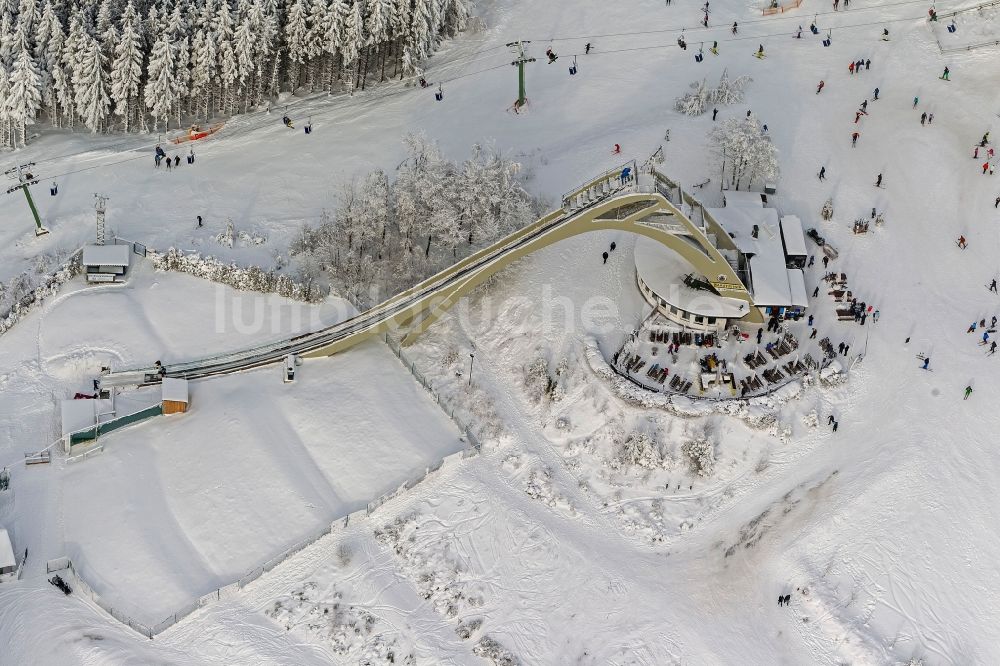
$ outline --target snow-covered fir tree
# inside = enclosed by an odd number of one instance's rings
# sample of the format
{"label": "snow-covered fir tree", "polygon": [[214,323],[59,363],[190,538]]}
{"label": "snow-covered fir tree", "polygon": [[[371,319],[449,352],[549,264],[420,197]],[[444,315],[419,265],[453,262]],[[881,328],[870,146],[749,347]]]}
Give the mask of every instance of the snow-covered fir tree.
{"label": "snow-covered fir tree", "polygon": [[15,39],[14,60],[10,75],[9,88],[5,105],[7,113],[7,119],[12,125],[12,131],[19,136],[21,145],[26,145],[26,125],[34,120],[35,116],[41,105],[41,79],[38,69],[32,56],[27,35],[20,29]]}
{"label": "snow-covered fir tree", "polygon": [[115,105],[115,113],[123,119],[125,132],[129,131],[131,119],[135,111],[141,83],[143,58],[141,40],[138,31],[138,17],[130,0],[125,10],[119,41],[114,48],[114,57],[111,68],[111,96]]}
{"label": "snow-covered fir tree", "polygon": [[76,109],[85,125],[94,133],[102,130],[106,123],[110,106],[109,88],[105,66],[105,59],[96,38],[86,35],[79,60],[75,67],[72,81],[74,89]]}
{"label": "snow-covered fir tree", "polygon": [[0,148],[23,142],[23,126],[36,118],[57,127],[72,127],[80,121],[93,131],[124,131],[204,122],[259,106],[283,92],[350,91],[393,76],[413,77],[421,73],[421,64],[444,39],[464,29],[470,17],[471,0],[168,0],[1,0],[0,5],[0,61],[17,108],[5,108],[6,130]]}

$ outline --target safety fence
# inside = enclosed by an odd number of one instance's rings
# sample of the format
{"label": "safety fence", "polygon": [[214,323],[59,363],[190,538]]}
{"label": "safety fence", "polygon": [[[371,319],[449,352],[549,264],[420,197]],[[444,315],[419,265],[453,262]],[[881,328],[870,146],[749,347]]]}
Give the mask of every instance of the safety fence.
{"label": "safety fence", "polygon": [[790,0],[792,1],[779,4],[777,1],[770,2],[768,6],[762,9],[762,14],[766,16],[785,12],[786,11],[800,7],[802,0]]}
{"label": "safety fence", "polygon": [[229,598],[246,586],[285,561],[334,531],[347,528],[350,524],[366,518],[383,505],[444,470],[456,467],[464,460],[479,454],[478,441],[472,438],[469,447],[444,457],[398,487],[370,501],[364,508],[335,519],[330,525],[289,547],[246,573],[230,584],[216,589],[192,601],[155,624],[150,625],[134,619],[99,596],[85,580],[82,574],[68,557],[48,561],[46,569],[48,573],[58,572],[65,577],[69,577],[71,587],[124,625],[151,639],[199,609],[217,601]]}
{"label": "safety fence", "polygon": [[453,421],[464,435],[471,446],[477,451],[481,451],[481,443],[472,430],[471,425],[458,416],[454,408],[443,400],[441,394],[435,390],[429,379],[420,371],[416,368],[416,364],[404,353],[400,343],[386,334],[384,340],[389,348],[412,375],[431,395],[439,406]]}
{"label": "safety fence", "polygon": [[136,412],[99,423],[94,426],[69,435],[70,446],[93,440],[121,428],[162,414],[162,404],[158,403],[152,406],[142,409]]}

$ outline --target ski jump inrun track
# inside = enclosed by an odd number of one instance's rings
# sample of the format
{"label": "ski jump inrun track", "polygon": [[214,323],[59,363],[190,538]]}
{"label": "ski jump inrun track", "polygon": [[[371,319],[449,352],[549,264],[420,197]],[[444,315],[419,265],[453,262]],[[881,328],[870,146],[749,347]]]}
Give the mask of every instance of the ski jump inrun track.
{"label": "ski jump inrun track", "polygon": [[[528,254],[559,241],[583,233],[602,230],[619,230],[648,236],[679,254],[726,296],[747,302],[747,322],[760,323],[762,319],[746,287],[719,249],[736,251],[729,236],[696,200],[657,170],[652,158],[639,170],[634,160],[606,172],[564,195],[560,208],[414,286],[353,317],[326,328],[260,346],[188,362],[166,365],[163,374],[154,366],[109,372],[100,378],[101,387],[159,383],[161,376],[197,379],[233,373],[280,362],[289,354],[311,357],[334,355],[376,335],[401,334],[402,344],[408,344],[435,322],[442,313],[495,273]],[[686,204],[689,214],[681,212]]]}

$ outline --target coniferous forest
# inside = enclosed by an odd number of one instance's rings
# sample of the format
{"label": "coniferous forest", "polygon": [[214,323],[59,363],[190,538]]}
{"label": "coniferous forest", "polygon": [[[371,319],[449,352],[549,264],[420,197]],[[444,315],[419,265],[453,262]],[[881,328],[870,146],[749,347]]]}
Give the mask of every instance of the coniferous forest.
{"label": "coniferous forest", "polygon": [[0,0],[0,147],[23,147],[28,137],[27,127],[39,121],[70,130],[84,127],[95,133],[169,130],[212,117],[240,113],[259,106],[283,92],[314,92],[351,90],[394,77],[413,76],[442,40],[464,29],[470,16],[471,0],[127,0]]}

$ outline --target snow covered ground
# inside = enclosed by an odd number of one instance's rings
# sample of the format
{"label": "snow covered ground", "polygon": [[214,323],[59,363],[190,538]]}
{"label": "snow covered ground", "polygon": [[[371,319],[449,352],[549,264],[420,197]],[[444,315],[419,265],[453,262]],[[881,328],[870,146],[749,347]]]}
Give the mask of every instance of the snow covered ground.
{"label": "snow covered ground", "polygon": [[[205,144],[194,167],[154,173],[151,159],[79,173],[61,181],[59,197],[42,199],[42,215],[54,234],[36,241],[19,199],[0,200],[0,280],[22,271],[37,252],[78,246],[92,233],[92,192],[110,189],[109,223],[124,236],[155,246],[205,247],[243,263],[265,263],[285,247],[295,227],[334,202],[335,185],[378,166],[391,171],[400,160],[402,132],[423,129],[456,158],[486,136],[530,167],[530,189],[549,199],[618,162],[611,145],[640,160],[664,142],[666,172],[686,185],[714,179],[698,196],[717,205],[715,165],[704,149],[712,115],[684,118],[671,111],[673,100],[704,77],[752,75],[745,106],[720,108],[720,119],[753,111],[769,128],[783,167],[776,206],[820,230],[841,252],[830,268],[847,273],[856,294],[882,311],[876,326],[839,323],[827,298],[814,306],[819,331],[865,355],[843,386],[805,386],[796,399],[744,411],[683,416],[626,402],[589,368],[585,352],[591,338],[609,356],[647,312],[632,280],[630,239],[595,233],[548,248],[508,269],[427,332],[410,353],[460,414],[492,423],[486,454],[450,468],[290,559],[234,596],[204,608],[150,642],[43,582],[44,559],[71,554],[100,592],[155,620],[188,597],[213,589],[460,445],[454,427],[379,343],[302,367],[302,381],[285,388],[273,369],[195,384],[190,415],[158,419],[107,438],[105,453],[73,466],[14,470],[13,498],[0,496],[0,518],[32,553],[25,581],[0,587],[0,639],[12,663],[382,663],[501,663],[506,653],[522,663],[665,664],[989,664],[1000,660],[995,484],[1000,472],[994,449],[1000,376],[968,324],[999,313],[998,297],[985,288],[996,275],[998,183],[971,154],[1000,111],[994,48],[941,54],[937,41],[997,38],[1000,24],[990,12],[961,15],[955,35],[925,21],[926,4],[856,0],[835,15],[824,2],[762,19],[758,2],[715,0],[709,33],[697,30],[700,4],[494,1],[481,3],[490,30],[449,44],[430,64],[431,82],[510,61],[500,44],[531,38],[533,56],[551,45],[561,59],[528,69],[528,112],[513,116],[514,71],[510,66],[445,84],[445,101],[394,84],[353,98],[297,102],[318,128],[312,135],[288,134],[276,122]],[[8,464],[56,439],[55,401],[83,388],[101,363],[189,358],[278,336],[265,324],[246,333],[216,328],[216,287],[195,278],[139,271],[127,288],[69,289],[0,338],[0,462]],[[269,236],[265,246],[219,250],[212,238],[227,218]],[[614,458],[636,432],[662,443],[657,456],[622,470]],[[87,147],[89,141],[47,134],[22,157],[39,159]],[[582,324],[583,305],[597,297],[617,307],[598,330]],[[699,475],[684,444],[710,441],[715,467]],[[48,163],[53,172],[122,158],[96,152]],[[886,225],[854,237],[851,224],[876,206]],[[789,36],[813,18],[834,44]],[[693,53],[702,41],[720,40],[720,54],[695,64]],[[574,78],[565,69],[588,40],[595,46]],[[848,61],[870,57],[871,69],[851,76]],[[829,223],[817,215],[828,196],[837,210]],[[619,247],[605,268],[599,255],[613,239]],[[931,373],[918,370],[917,353],[931,356]],[[690,48],[679,52],[675,39],[682,26]],[[940,14],[972,2],[937,4]],[[323,322],[343,316],[329,303]],[[864,98],[870,114],[852,122]],[[810,292],[823,273],[807,273]],[[542,368],[555,386],[536,382]],[[769,57],[750,57],[763,42]],[[193,229],[199,213],[211,228]],[[727,28],[738,20],[740,42]],[[947,64],[952,82],[937,79]]]}

